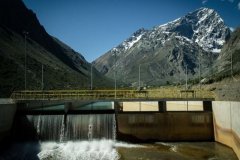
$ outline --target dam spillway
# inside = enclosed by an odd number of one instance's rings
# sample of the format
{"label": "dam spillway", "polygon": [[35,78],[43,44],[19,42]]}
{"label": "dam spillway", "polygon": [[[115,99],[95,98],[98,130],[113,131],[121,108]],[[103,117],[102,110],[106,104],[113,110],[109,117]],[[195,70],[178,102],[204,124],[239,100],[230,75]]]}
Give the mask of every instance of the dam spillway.
{"label": "dam spillway", "polygon": [[40,139],[47,141],[56,141],[61,142],[59,141],[77,140],[81,140],[104,139],[115,139],[116,130],[115,115],[113,114],[85,114],[83,115],[27,115],[28,120],[32,123],[37,132]]}
{"label": "dam spillway", "polygon": [[20,107],[17,113],[21,115],[27,115],[28,120],[34,127],[37,132],[38,136],[41,140],[53,140],[57,141],[103,139],[113,139],[129,141],[208,141],[214,139],[213,126],[211,107],[208,102],[194,101],[179,101],[181,102],[173,101],[155,101],[125,102],[120,101],[116,102],[97,102],[81,104],[76,102],[53,105],[39,106],[35,104],[26,106],[20,106]]}
{"label": "dam spillway", "polygon": [[[172,141],[176,143],[176,141],[200,141],[206,143],[205,141],[214,141],[215,137],[213,130],[214,120],[209,102],[202,102],[200,106],[194,107],[193,103],[189,101],[186,107],[185,102],[180,102],[180,111],[176,111],[173,106],[174,102],[148,102],[144,101],[143,103],[135,102],[139,105],[132,105],[134,109],[125,108],[132,102],[124,103],[126,102],[117,102],[110,102],[106,109],[100,107],[100,110],[96,110],[96,104],[88,104],[79,108],[75,103],[70,104],[69,102],[56,105],[46,105],[46,110],[41,106],[32,105],[30,104],[25,106],[21,104],[18,109],[16,116],[20,117],[25,116],[33,127],[44,148],[45,144],[48,149],[50,144],[47,141],[55,141],[57,148],[72,145],[78,145],[79,140],[82,146],[82,140],[92,149],[85,151],[94,155],[91,150],[94,148],[101,148],[102,145],[107,143],[111,146],[116,146],[118,141],[125,141],[138,143],[142,142],[149,143],[161,141]],[[44,159],[45,154],[49,156],[49,153],[43,153],[46,151],[43,149],[40,155],[40,159]],[[56,112],[51,113],[52,109],[59,109],[62,114],[56,114]],[[175,144],[170,145],[170,150],[174,149]],[[58,152],[54,147],[52,152]],[[111,148],[111,153],[116,153],[116,149],[114,152]],[[74,143],[69,144],[69,141],[73,141]],[[218,135],[218,140],[220,139],[220,135]],[[152,111],[148,110],[149,106]],[[116,143],[112,142],[116,139]],[[57,155],[61,153],[53,153]],[[105,154],[105,151],[100,151]],[[163,149],[165,144],[162,145]]]}

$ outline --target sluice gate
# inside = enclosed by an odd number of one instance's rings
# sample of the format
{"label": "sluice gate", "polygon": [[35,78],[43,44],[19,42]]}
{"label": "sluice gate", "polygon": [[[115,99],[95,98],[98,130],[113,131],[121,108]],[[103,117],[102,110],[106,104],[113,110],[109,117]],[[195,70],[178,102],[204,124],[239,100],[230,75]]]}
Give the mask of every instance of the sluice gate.
{"label": "sluice gate", "polygon": [[[151,141],[209,141],[214,140],[213,123],[212,110],[211,101],[110,101],[101,101],[103,102],[96,101],[92,102],[88,101],[82,102],[84,101],[55,101],[55,103],[47,101],[32,101],[28,103],[19,103],[17,113],[19,115],[26,115],[37,131],[43,139],[62,139],[69,139],[108,138],[116,138],[117,140],[138,142]],[[56,137],[52,137],[46,133],[45,128],[54,128]]]}

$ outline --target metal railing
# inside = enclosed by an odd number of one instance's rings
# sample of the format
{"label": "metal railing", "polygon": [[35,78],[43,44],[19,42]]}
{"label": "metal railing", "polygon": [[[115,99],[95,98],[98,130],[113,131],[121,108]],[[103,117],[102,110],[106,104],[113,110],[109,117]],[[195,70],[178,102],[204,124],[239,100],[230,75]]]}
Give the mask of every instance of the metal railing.
{"label": "metal railing", "polygon": [[[19,100],[110,100],[115,99],[115,90],[43,90],[45,91],[37,90],[27,90],[25,91],[14,91],[11,96],[12,99]],[[181,90],[177,89],[157,89],[153,90],[143,90],[139,91],[135,90],[117,90],[116,93],[116,99],[130,99],[128,100],[137,99],[186,99],[190,98],[195,99],[212,99],[214,98],[214,94],[210,91],[202,90],[194,90],[194,94],[189,94],[188,92],[184,92],[184,94]]]}

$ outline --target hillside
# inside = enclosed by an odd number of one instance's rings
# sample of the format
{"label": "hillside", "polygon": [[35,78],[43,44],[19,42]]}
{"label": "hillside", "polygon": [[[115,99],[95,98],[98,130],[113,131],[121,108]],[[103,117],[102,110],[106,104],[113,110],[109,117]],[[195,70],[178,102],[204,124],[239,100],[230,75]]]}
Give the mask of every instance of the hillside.
{"label": "hillside", "polygon": [[[214,65],[214,75],[212,80],[213,82],[212,84],[208,84],[203,86],[205,88],[214,91],[218,100],[228,100],[239,101],[240,99],[240,28],[238,28],[232,33],[230,38],[229,39],[224,45],[222,50],[219,56]],[[231,69],[232,67],[232,71],[231,73]],[[232,66],[231,64],[232,61]]]}
{"label": "hillside", "polygon": [[[13,90],[20,90],[24,89],[25,63],[25,37],[23,33],[27,31],[28,33],[26,38],[27,80],[27,89],[41,89],[42,69],[42,64],[44,68],[43,76],[44,74],[44,89],[85,89],[90,87],[90,74],[91,64],[86,61],[82,55],[76,52],[68,46],[55,38],[54,38],[47,33],[44,28],[39,22],[35,14],[25,6],[21,0],[4,0],[0,2],[0,76],[0,97],[9,97],[9,96]],[[93,68],[94,86],[96,87],[100,86],[103,87],[108,85],[110,81],[102,76]]]}
{"label": "hillside", "polygon": [[[222,51],[216,61],[215,66],[216,76],[217,78],[221,77],[225,77],[231,75],[231,67],[233,75],[238,74],[240,73],[240,28],[237,28],[232,34],[228,41],[224,44]],[[232,61],[232,66],[231,64]]]}

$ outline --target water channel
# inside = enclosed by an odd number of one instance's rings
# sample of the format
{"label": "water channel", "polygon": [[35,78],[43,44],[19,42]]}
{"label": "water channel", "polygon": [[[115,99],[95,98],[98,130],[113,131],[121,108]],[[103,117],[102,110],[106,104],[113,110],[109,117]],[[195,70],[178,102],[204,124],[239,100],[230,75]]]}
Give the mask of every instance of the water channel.
{"label": "water channel", "polygon": [[[129,143],[116,139],[117,129],[115,114],[72,114],[70,115],[20,115],[15,118],[15,122],[10,139],[6,139],[4,145],[1,144],[0,160],[64,160],[237,160],[235,153],[229,148],[216,142],[167,142]],[[85,107],[93,107],[97,105],[88,105]],[[51,106],[52,108],[56,108],[56,106]],[[102,104],[98,104],[100,107]]]}

